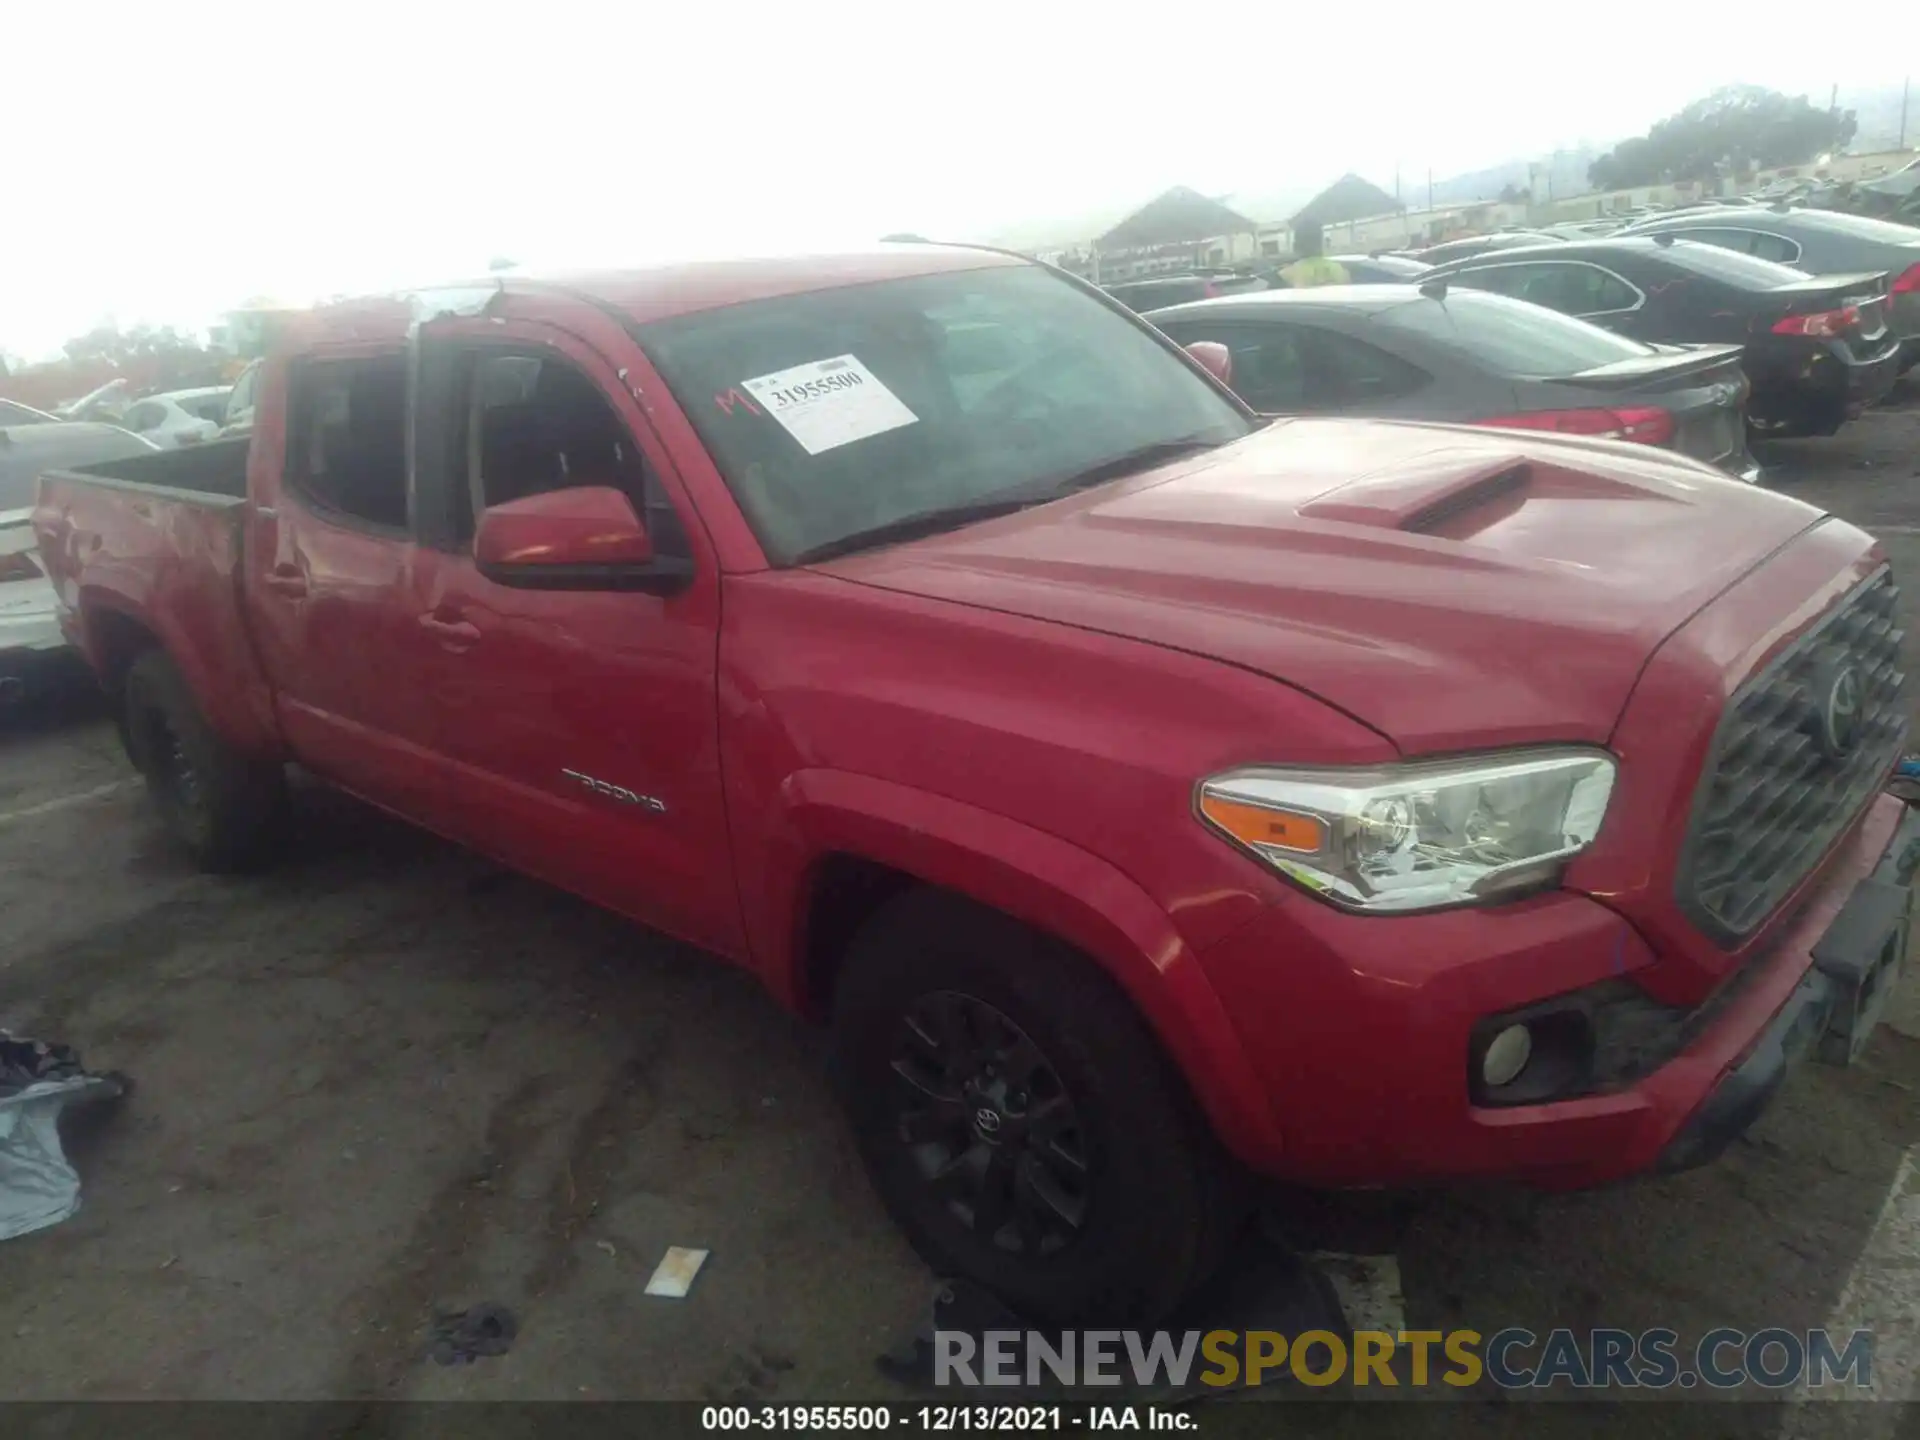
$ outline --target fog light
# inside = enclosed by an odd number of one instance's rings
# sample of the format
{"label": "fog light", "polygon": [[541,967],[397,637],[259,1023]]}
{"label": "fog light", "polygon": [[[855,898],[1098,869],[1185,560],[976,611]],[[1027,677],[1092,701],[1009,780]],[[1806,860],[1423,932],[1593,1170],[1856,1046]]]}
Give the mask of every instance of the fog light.
{"label": "fog light", "polygon": [[1501,1030],[1487,1046],[1481,1065],[1483,1079],[1489,1087],[1499,1087],[1510,1083],[1523,1071],[1532,1054],[1532,1036],[1527,1026],[1516,1024]]}

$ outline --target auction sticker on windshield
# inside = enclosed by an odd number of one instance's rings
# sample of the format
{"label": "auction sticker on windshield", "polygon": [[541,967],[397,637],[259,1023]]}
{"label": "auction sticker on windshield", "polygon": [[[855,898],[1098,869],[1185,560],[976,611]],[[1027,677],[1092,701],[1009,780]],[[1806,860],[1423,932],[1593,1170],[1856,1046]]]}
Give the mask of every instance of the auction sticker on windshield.
{"label": "auction sticker on windshield", "polygon": [[850,354],[812,362],[744,381],[744,388],[780,423],[811,456],[913,423],[919,418],[854,356]]}

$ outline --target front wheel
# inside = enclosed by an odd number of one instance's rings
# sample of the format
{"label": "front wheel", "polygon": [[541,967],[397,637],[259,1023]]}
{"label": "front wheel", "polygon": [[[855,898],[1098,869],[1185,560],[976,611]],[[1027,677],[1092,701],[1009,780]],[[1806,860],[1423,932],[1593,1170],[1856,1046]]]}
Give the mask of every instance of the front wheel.
{"label": "front wheel", "polygon": [[1138,1014],[1102,971],[1078,954],[1012,920],[943,892],[921,889],[892,900],[857,935],[846,958],[835,996],[835,1057],[838,1084],[874,1185],[910,1241],[939,1274],[973,1279],[1037,1320],[1139,1324],[1161,1318],[1214,1270],[1232,1237],[1238,1215],[1231,1170]]}
{"label": "front wheel", "polygon": [[155,649],[142,654],[127,671],[124,694],[125,735],[129,752],[167,826],[203,869],[221,873],[253,868],[268,858],[286,802],[284,767],[243,754],[222,739],[205,720],[183,676],[165,652]]}

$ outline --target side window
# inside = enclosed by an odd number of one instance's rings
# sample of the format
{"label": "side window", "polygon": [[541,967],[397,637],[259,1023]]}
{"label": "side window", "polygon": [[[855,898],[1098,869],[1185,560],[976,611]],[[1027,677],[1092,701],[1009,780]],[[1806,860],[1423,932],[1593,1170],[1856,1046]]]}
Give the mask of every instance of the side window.
{"label": "side window", "polygon": [[1182,345],[1208,340],[1226,345],[1232,361],[1232,387],[1254,410],[1270,414],[1297,413],[1311,408],[1302,332],[1293,325],[1277,323],[1243,324],[1182,323],[1167,333]]}
{"label": "side window", "polygon": [[1571,291],[1582,307],[1575,313],[1588,314],[1621,311],[1634,308],[1642,299],[1636,290],[1611,272],[1592,265],[1568,265],[1562,268],[1572,272],[1568,282]]}
{"label": "side window", "polygon": [[259,367],[255,364],[246,368],[239,377],[228,397],[225,412],[228,419],[238,417],[254,405],[254,394]]}
{"label": "side window", "polygon": [[1315,330],[1306,337],[1309,366],[1309,392],[1314,408],[1334,410],[1374,405],[1404,397],[1418,390],[1431,379],[1425,372],[1391,354],[1365,342],[1333,331]]}
{"label": "side window", "polygon": [[1778,263],[1792,264],[1798,260],[1803,247],[1788,238],[1768,232],[1720,227],[1700,227],[1673,232],[1680,238],[1742,253]]}
{"label": "side window", "polygon": [[1500,284],[1480,286],[1567,314],[1578,316],[1632,308],[1640,299],[1634,290],[1609,272],[1592,265],[1564,262],[1518,264],[1496,268]]}
{"label": "side window", "polygon": [[465,470],[471,513],[530,496],[578,487],[607,486],[623,490],[643,519],[656,554],[664,558],[690,558],[691,550],[678,514],[634,440],[598,387],[572,365],[549,354],[480,352],[472,364],[468,402]]}
{"label": "side window", "polygon": [[402,354],[369,358],[306,361],[292,374],[287,479],[318,507],[345,519],[389,529],[404,530],[408,522],[406,458],[406,367]]}
{"label": "side window", "polygon": [[127,415],[123,423],[125,428],[138,433],[145,433],[159,426],[164,421],[164,410],[159,405],[151,403],[142,403],[134,407]]}
{"label": "side window", "polygon": [[1759,258],[1784,264],[1795,264],[1800,258],[1803,249],[1798,243],[1785,237],[1766,232],[1753,232],[1751,236],[1752,244],[1750,252]]}
{"label": "side window", "polygon": [[1507,264],[1467,270],[1450,277],[1447,283],[1524,299],[1523,287],[1534,267]]}

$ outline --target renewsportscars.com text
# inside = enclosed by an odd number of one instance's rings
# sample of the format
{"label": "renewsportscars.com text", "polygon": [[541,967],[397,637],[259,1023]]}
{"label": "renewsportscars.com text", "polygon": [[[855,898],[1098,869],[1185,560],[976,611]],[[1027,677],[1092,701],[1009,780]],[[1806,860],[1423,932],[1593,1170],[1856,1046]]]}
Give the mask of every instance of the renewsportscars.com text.
{"label": "renewsportscars.com text", "polygon": [[934,1375],[936,1385],[960,1387],[1109,1386],[1234,1388],[1287,1378],[1307,1386],[1470,1387],[1486,1379],[1505,1389],[1730,1389],[1749,1384],[1769,1389],[1845,1385],[1868,1390],[1874,1377],[1872,1332],[1713,1329],[1687,1345],[1674,1330],[1556,1329],[1541,1335],[1518,1327],[1486,1335],[1470,1330],[1335,1333],[1316,1329],[1292,1336],[1270,1331],[1151,1332],[1094,1330],[1053,1334],[1029,1331],[935,1332]]}

